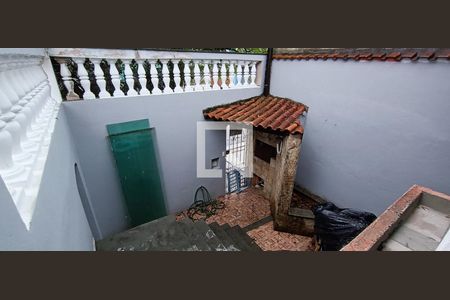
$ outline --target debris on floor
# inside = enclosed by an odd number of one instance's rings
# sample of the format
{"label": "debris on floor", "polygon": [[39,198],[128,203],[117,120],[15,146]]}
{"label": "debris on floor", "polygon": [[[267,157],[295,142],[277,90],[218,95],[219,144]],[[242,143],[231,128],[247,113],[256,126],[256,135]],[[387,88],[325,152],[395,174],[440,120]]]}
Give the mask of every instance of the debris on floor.
{"label": "debris on floor", "polygon": [[312,211],[317,207],[319,203],[307,196],[294,189],[292,196],[291,204],[291,208],[292,207],[303,209],[307,209]]}

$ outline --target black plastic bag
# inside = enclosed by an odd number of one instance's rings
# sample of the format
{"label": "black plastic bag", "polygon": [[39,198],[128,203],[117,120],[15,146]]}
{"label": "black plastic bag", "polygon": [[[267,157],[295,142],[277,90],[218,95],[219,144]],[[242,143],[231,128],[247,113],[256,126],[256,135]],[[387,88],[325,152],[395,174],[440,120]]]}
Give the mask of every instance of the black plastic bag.
{"label": "black plastic bag", "polygon": [[315,234],[319,241],[321,250],[328,251],[337,251],[347,244],[376,219],[375,214],[349,209],[341,209],[330,203],[326,203],[318,206],[314,211],[315,219]]}

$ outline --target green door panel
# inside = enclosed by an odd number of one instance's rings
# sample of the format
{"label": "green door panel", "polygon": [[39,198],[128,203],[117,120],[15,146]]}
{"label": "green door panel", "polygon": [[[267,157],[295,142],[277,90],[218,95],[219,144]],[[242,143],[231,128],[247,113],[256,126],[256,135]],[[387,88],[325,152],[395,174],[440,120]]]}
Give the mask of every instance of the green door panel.
{"label": "green door panel", "polygon": [[139,120],[137,121],[107,125],[112,151],[115,159],[122,189],[130,217],[132,227],[137,226],[155,219],[165,216],[166,212],[161,181],[156,154],[154,146],[154,129],[150,128],[148,120]]}

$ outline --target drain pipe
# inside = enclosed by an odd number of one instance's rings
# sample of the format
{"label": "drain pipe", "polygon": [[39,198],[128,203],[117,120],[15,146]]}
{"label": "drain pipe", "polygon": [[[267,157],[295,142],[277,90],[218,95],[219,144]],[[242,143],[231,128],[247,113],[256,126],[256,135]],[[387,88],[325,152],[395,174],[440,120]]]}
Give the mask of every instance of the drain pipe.
{"label": "drain pipe", "polygon": [[268,48],[266,60],[265,72],[264,85],[264,89],[263,94],[264,96],[268,96],[270,93],[270,87],[271,69],[273,52],[273,48]]}

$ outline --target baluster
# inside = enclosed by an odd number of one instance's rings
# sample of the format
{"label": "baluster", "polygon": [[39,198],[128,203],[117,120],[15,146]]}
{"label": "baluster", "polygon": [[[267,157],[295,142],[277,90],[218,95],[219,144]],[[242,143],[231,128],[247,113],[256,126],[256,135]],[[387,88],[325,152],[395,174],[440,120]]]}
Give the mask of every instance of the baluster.
{"label": "baluster", "polygon": [[12,150],[13,142],[12,137],[10,133],[6,127],[9,122],[14,119],[15,115],[10,111],[12,106],[8,100],[6,96],[0,88],[0,170],[10,170],[13,166],[13,154]]}
{"label": "baluster", "polygon": [[220,63],[220,68],[218,68],[218,70],[220,74],[219,78],[220,84],[220,88],[223,89],[226,87],[226,67],[224,62],[223,59]]}
{"label": "baluster", "polygon": [[251,84],[249,85],[253,86],[257,86],[256,81],[256,76],[257,72],[256,74],[257,68],[257,62],[255,62],[257,61],[253,62],[251,69]]}
{"label": "baluster", "polygon": [[100,67],[101,59],[94,58],[96,59],[90,59],[94,66],[94,75],[96,82],[99,87],[100,91],[99,92],[99,98],[110,98],[111,96],[106,89],[106,80],[105,75]]}
{"label": "baluster", "polygon": [[68,92],[66,96],[66,100],[79,99],[78,95],[74,92],[74,82],[73,82],[71,73],[67,65],[68,62],[65,60],[61,60],[59,61],[60,65],[60,73],[62,77],[63,82]]}
{"label": "baluster", "polygon": [[230,88],[236,88],[238,84],[237,69],[238,67],[236,62],[234,61],[230,61],[231,73],[230,74]]}
{"label": "baluster", "polygon": [[242,61],[238,61],[237,64],[237,83],[236,87],[241,88],[243,85],[243,79],[244,81],[242,65],[243,63]]}
{"label": "baluster", "polygon": [[120,89],[120,77],[119,72],[116,66],[116,59],[107,59],[110,69],[109,70],[111,78],[111,81],[114,88],[113,97],[118,97],[125,96],[124,92]]}
{"label": "baluster", "polygon": [[136,62],[138,63],[138,76],[141,87],[141,89],[139,92],[140,95],[150,95],[150,91],[147,88],[147,81],[146,74],[144,66],[144,60],[140,60]]}
{"label": "baluster", "polygon": [[195,85],[191,85],[191,73],[192,71],[190,67],[190,61],[186,59],[182,62],[184,62],[184,68],[183,70],[184,74],[185,86],[184,91],[187,92],[194,91],[195,89]]}
{"label": "baluster", "polygon": [[213,67],[212,72],[213,70],[213,76],[212,89],[215,90],[220,90],[220,87],[218,83],[218,64],[217,66],[218,61],[214,60],[211,62],[213,63]]}
{"label": "baluster", "polygon": [[248,81],[252,80],[250,78],[249,63],[248,61],[244,61],[243,63],[244,65],[244,69],[243,73],[244,73],[243,81],[243,85],[246,86],[250,85],[250,82]]}
{"label": "baluster", "polygon": [[85,59],[83,58],[75,58],[74,60],[77,65],[78,72],[78,76],[80,80],[80,82],[84,90],[83,97],[83,99],[94,99],[96,98],[94,93],[92,93],[90,88],[91,86],[87,70],[84,66]]}
{"label": "baluster", "polygon": [[204,61],[204,82],[205,80],[204,90],[210,90],[212,89],[211,84],[211,72],[209,64],[209,61]]}
{"label": "baluster", "polygon": [[233,81],[233,68],[234,68],[231,61],[228,61],[228,70],[226,74],[226,79],[228,82],[227,86],[229,90],[231,87],[232,89]]}
{"label": "baluster", "polygon": [[201,74],[199,65],[200,61],[196,60],[193,60],[194,68],[193,67],[194,75],[195,86],[194,89],[196,91],[202,91],[203,89],[202,85],[201,84]]}
{"label": "baluster", "polygon": [[172,60],[174,68],[173,70],[174,76],[175,87],[174,91],[175,93],[179,93],[183,92],[183,90],[181,86],[181,79],[179,65],[178,66],[179,60]]}
{"label": "baluster", "polygon": [[162,65],[162,75],[164,84],[164,88],[163,93],[173,93],[173,91],[170,87],[170,71],[169,71],[167,63],[168,63],[168,60],[160,60]]}
{"label": "baluster", "polygon": [[159,80],[158,71],[156,67],[157,61],[155,60],[153,60],[149,62],[150,64],[150,68],[151,80],[153,87],[152,92],[151,90],[152,95],[158,95],[163,93],[159,87]]}
{"label": "baluster", "polygon": [[[12,150],[12,138],[10,134],[5,128],[7,123],[1,120],[0,121],[0,171],[5,170],[11,169],[13,167]],[[4,113],[1,111],[0,109],[0,113]]]}
{"label": "baluster", "polygon": [[129,88],[127,92],[127,96],[137,96],[138,94],[136,90],[134,88],[134,78],[132,69],[131,64],[132,66],[132,60],[128,59],[123,61],[125,65],[125,77],[128,88]]}

